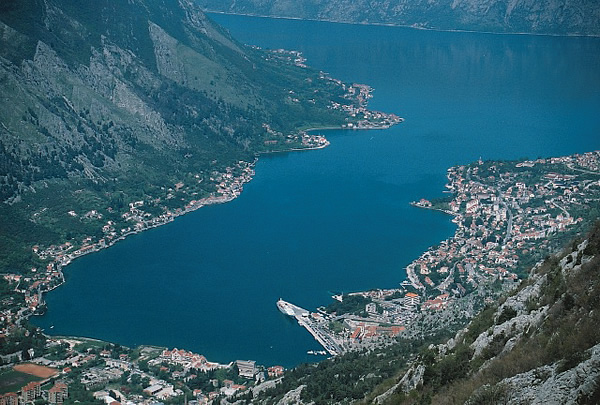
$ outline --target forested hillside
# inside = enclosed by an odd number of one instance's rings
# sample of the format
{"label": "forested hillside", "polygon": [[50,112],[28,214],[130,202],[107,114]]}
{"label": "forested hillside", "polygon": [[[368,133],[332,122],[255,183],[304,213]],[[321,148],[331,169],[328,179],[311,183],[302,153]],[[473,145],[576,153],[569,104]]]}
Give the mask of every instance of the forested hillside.
{"label": "forested hillside", "polygon": [[85,240],[97,242],[112,228],[117,234],[128,227],[122,216],[134,201],[144,202],[144,215],[155,217],[215,193],[223,177],[240,176],[240,160],[251,163],[259,152],[307,146],[298,135],[298,129],[323,125],[341,125],[347,114],[331,108],[332,101],[350,103],[345,85],[299,63],[297,53],[269,52],[241,45],[208,19],[192,1],[140,0],[104,0],[85,2],[70,0],[7,0],[0,3],[0,209],[0,270],[19,273],[45,263],[31,250],[67,242],[76,247]]}

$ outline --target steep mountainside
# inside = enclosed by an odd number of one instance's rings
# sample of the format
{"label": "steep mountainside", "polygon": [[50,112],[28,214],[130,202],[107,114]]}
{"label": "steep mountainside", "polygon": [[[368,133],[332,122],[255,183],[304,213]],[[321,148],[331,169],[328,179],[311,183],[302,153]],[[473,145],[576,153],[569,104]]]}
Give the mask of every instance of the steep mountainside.
{"label": "steep mountainside", "polygon": [[300,1],[282,0],[198,0],[199,4],[207,10],[245,14],[358,23],[405,25],[435,29],[552,34],[563,35],[600,35],[600,2],[593,0],[482,0],[391,0],[359,1],[335,0],[304,0]]}
{"label": "steep mountainside", "polygon": [[268,52],[241,45],[208,19],[191,0],[103,0],[82,2],[73,0],[7,0],[0,2],[0,230],[0,269],[19,272],[40,263],[31,246],[67,242],[77,247],[85,240],[97,241],[111,229],[127,229],[123,216],[134,200],[145,203],[145,215],[156,216],[212,194],[226,176],[240,176],[240,159],[251,163],[258,152],[311,146],[296,132],[303,127],[344,124],[347,113],[331,107],[333,102],[351,104],[358,101],[347,95],[347,86],[303,65],[298,53]]}
{"label": "steep mountainside", "polygon": [[554,403],[567,404],[597,404],[600,399],[600,337],[597,330],[600,319],[600,226],[598,223],[585,240],[574,241],[566,251],[537,265],[515,293],[484,311],[447,343],[430,347],[421,353],[404,376],[420,374],[411,384],[399,384],[375,399],[375,403],[413,403],[419,400],[427,400],[433,403],[468,403],[472,404],[491,403],[528,404]]}

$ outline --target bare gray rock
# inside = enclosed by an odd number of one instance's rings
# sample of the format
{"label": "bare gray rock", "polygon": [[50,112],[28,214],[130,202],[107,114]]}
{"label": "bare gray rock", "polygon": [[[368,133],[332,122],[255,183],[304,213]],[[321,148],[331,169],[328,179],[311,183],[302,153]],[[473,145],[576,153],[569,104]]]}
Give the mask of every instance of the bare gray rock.
{"label": "bare gray rock", "polygon": [[596,390],[600,382],[600,345],[596,345],[588,351],[590,358],[580,363],[571,369],[563,372],[558,372],[558,364],[540,367],[504,380],[500,383],[507,387],[512,404],[544,404],[557,405],[576,404]]}
{"label": "bare gray rock", "polygon": [[388,390],[374,399],[372,403],[379,404],[384,404],[391,395],[399,391],[407,393],[415,389],[418,385],[423,383],[423,377],[425,370],[425,365],[414,363],[409,369],[400,380],[393,386]]}

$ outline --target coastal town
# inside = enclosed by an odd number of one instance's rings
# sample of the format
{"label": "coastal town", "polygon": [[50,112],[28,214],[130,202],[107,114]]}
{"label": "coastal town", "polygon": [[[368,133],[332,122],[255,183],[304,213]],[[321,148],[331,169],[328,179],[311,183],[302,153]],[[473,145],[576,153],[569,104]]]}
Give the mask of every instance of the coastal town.
{"label": "coastal town", "polygon": [[[407,278],[397,288],[359,292],[334,296],[334,303],[311,312],[301,309],[292,314],[326,350],[313,353],[334,355],[382,344],[391,344],[400,336],[410,336],[416,325],[429,315],[440,318],[469,301],[463,312],[474,314],[485,302],[514,287],[532,265],[560,247],[598,216],[600,197],[600,151],[562,157],[512,162],[478,162],[448,169],[447,198],[428,200],[424,198],[411,204],[418,208],[437,210],[450,214],[457,228],[454,236],[429,249],[406,267]],[[163,197],[149,196],[128,203],[120,210],[113,207],[91,207],[86,212],[67,208],[65,215],[71,219],[99,227],[101,234],[50,246],[35,245],[30,249],[45,266],[33,268],[24,273],[7,273],[2,275],[7,291],[0,303],[0,335],[4,338],[22,332],[29,316],[45,312],[44,294],[65,282],[62,269],[78,257],[109,247],[131,235],[168,223],[182,215],[208,205],[227,202],[239,196],[244,186],[254,175],[255,160],[251,162],[241,161],[220,171],[192,174],[162,191]],[[384,129],[404,121],[397,115],[368,110],[367,105],[373,91],[371,87],[359,84],[345,84],[321,71],[320,79],[333,81],[342,88],[347,103],[332,103],[329,108],[341,111],[348,117],[342,129]],[[89,389],[124,377],[115,369],[135,375],[136,364],[121,358],[105,361],[101,367],[89,368],[81,378],[50,379],[60,385],[52,387],[55,399],[67,394],[62,384],[75,381]],[[264,153],[323,148],[330,144],[325,137],[310,130],[284,135],[265,124]],[[201,373],[210,373],[220,370],[241,370],[240,363],[224,365],[209,362],[199,354],[171,355],[161,354],[148,361],[150,365],[171,364]],[[138,374],[156,388],[143,391],[147,396],[130,398],[126,395],[119,396],[133,403],[189,394],[172,383],[156,379],[156,374]],[[3,363],[13,364],[31,358],[42,366],[64,371],[68,363],[54,363],[28,352],[29,348],[2,356]],[[219,390],[192,396],[202,404],[220,395],[230,396],[248,387],[219,380]],[[100,353],[79,353],[77,344],[68,346],[82,364],[95,364],[104,358]],[[300,53],[278,50],[270,54],[303,68],[305,60]],[[263,380],[277,373],[257,373],[249,379]],[[59,340],[48,338],[48,347],[65,344]],[[287,102],[299,102],[291,89]],[[23,388],[21,398],[29,398],[31,391]],[[176,374],[172,379],[187,378],[187,374]],[[43,212],[36,212],[31,219],[35,222]],[[33,389],[36,398],[42,393],[38,387]],[[12,395],[1,403],[12,403]],[[190,362],[180,365],[181,356]]]}
{"label": "coastal town", "polygon": [[[396,115],[396,114],[370,110],[367,108],[368,102],[373,96],[373,89],[369,86],[361,84],[353,84],[349,86],[337,79],[329,78],[342,87],[346,92],[344,98],[351,100],[357,100],[357,103],[343,104],[333,102],[330,108],[345,111],[349,117],[347,124],[342,125],[342,128],[349,129],[386,129],[392,126],[403,122],[403,118]],[[325,77],[323,72],[321,77]]]}
{"label": "coastal town", "polygon": [[[297,319],[299,324],[311,333],[324,349],[311,354],[336,356],[350,351],[391,344],[399,337],[410,338],[426,319],[447,319],[458,313],[474,315],[484,304],[516,286],[532,265],[558,249],[597,218],[600,205],[600,151],[563,157],[509,162],[481,161],[448,169],[447,197],[433,200],[422,199],[411,203],[418,209],[440,210],[451,216],[457,230],[452,237],[429,249],[406,267],[407,278],[397,288],[372,290],[334,296],[333,304],[310,311],[291,305],[296,310],[283,312]],[[0,404],[27,403],[40,399],[50,403],[62,403],[78,392],[106,403],[146,404],[170,401],[202,404],[243,397],[264,384],[274,384],[284,371],[281,365],[263,366],[249,359],[224,364],[211,362],[201,355],[181,350],[142,346],[131,349],[108,343],[74,338],[55,338],[46,336],[26,322],[28,317],[44,310],[43,294],[64,282],[61,269],[79,256],[107,247],[132,234],[172,221],[178,216],[206,205],[225,202],[237,197],[254,173],[254,163],[240,162],[222,172],[213,172],[210,179],[216,183],[217,193],[208,197],[190,200],[182,209],[167,210],[161,215],[152,215],[147,208],[153,202],[142,200],[130,203],[119,224],[108,219],[102,227],[103,236],[100,240],[84,239],[81,245],[69,243],[43,248],[34,245],[33,250],[41,259],[50,260],[46,269],[33,269],[28,275],[4,274],[3,279],[12,293],[3,297],[0,320],[2,340],[20,333],[26,342],[37,342],[14,347],[14,352],[2,355],[3,373],[13,373],[17,382],[1,395]],[[97,221],[106,219],[98,209],[83,213],[71,212],[67,215]],[[174,196],[186,185],[179,183],[167,191]],[[318,138],[308,138],[313,142],[323,142]]]}
{"label": "coastal town", "polygon": [[[64,282],[62,269],[78,257],[109,247],[131,235],[171,222],[180,216],[208,205],[228,202],[239,196],[243,189],[243,185],[253,178],[255,162],[239,161],[236,166],[226,168],[223,173],[215,172],[211,174],[210,181],[216,182],[216,192],[207,197],[195,199],[195,193],[191,193],[193,198],[181,208],[169,209],[165,207],[160,215],[152,215],[145,207],[156,207],[162,201],[154,199],[136,201],[129,203],[128,210],[120,215],[119,222],[112,220],[103,221],[105,216],[96,209],[81,214],[71,210],[68,215],[74,217],[80,217],[84,220],[92,220],[100,222],[103,236],[95,241],[93,237],[86,237],[79,243],[68,241],[60,245],[53,245],[43,248],[37,245],[32,247],[33,252],[42,260],[48,262],[45,269],[32,268],[29,274],[3,274],[4,279],[14,286],[14,291],[22,295],[24,299],[23,306],[9,305],[4,309],[0,318],[0,333],[7,333],[22,320],[33,314],[43,312],[44,308],[43,294],[54,289]],[[184,190],[184,183],[178,183],[168,190],[167,199],[174,198],[175,194],[180,193]],[[202,181],[197,174],[198,181]]]}
{"label": "coastal town", "polygon": [[455,234],[450,238],[429,249],[406,267],[407,279],[394,289],[380,289],[333,296],[335,301],[345,305],[330,305],[313,312],[305,311],[303,315],[291,314],[310,332],[317,331],[334,344],[338,351],[327,350],[331,354],[366,348],[379,344],[390,344],[398,336],[414,336],[417,324],[429,316],[448,321],[458,313],[475,315],[477,309],[518,285],[533,265],[558,249],[598,217],[600,206],[600,151],[571,156],[513,162],[478,162],[448,169],[447,191],[453,197],[430,201],[424,198],[411,204],[418,208],[439,210],[451,215],[456,226]]}
{"label": "coastal town", "polygon": [[[80,223],[100,231],[52,245],[35,244],[30,249],[42,265],[20,272],[6,272],[1,279],[5,290],[0,301],[0,343],[2,348],[0,367],[0,405],[38,402],[55,404],[96,401],[102,403],[150,404],[164,402],[182,402],[202,404],[245,395],[257,383],[280,378],[284,371],[282,366],[276,365],[266,368],[250,360],[221,364],[210,362],[201,355],[179,350],[145,347],[133,349],[87,339],[49,337],[27,321],[31,316],[42,314],[47,310],[43,295],[65,283],[63,269],[77,258],[109,247],[130,236],[171,222],[180,216],[208,205],[224,203],[237,198],[254,175],[255,160],[239,161],[234,165],[207,173],[188,173],[185,179],[159,191],[160,196],[148,194],[132,202],[116,201],[116,205],[91,207],[84,210],[66,207],[64,216],[74,223]],[[321,72],[321,79],[333,81],[342,87],[347,104],[333,103],[329,108],[340,111],[349,118],[337,129],[383,129],[404,121],[397,115],[371,111],[366,108],[373,89],[368,86],[357,84],[347,85]],[[328,146],[330,142],[315,130],[331,128],[313,128],[286,135],[271,129],[268,124],[264,124],[265,136],[263,153],[318,149]],[[300,54],[280,52],[280,57],[293,57],[295,63],[302,67],[303,59]],[[44,216],[44,209],[34,213],[31,219],[34,223]],[[326,329],[318,325],[318,331],[327,341]],[[289,103],[298,102],[290,90]],[[328,317],[314,315],[320,324]],[[336,347],[332,354],[342,353],[344,349]],[[328,352],[316,350],[313,354],[323,355]],[[313,324],[307,318],[306,325]]]}
{"label": "coastal town", "polygon": [[48,338],[45,344],[44,354],[39,357],[32,348],[26,356],[31,357],[27,362],[18,364],[8,371],[1,370],[0,390],[20,387],[18,391],[0,392],[0,403],[10,405],[37,403],[62,404],[66,402],[103,403],[111,405],[122,404],[156,404],[168,402],[185,402],[192,405],[202,405],[241,396],[248,393],[255,385],[267,381],[275,381],[283,375],[284,367],[277,365],[266,368],[250,360],[239,360],[226,364],[210,362],[202,355],[175,348],[169,349],[150,346],[144,346],[132,349],[91,339],[73,338]]}
{"label": "coastal town", "polygon": [[[335,110],[343,111],[347,116],[346,123],[341,126],[341,128],[348,129],[385,129],[402,122],[404,120],[396,114],[370,110],[368,107],[368,102],[373,96],[374,89],[368,85],[355,83],[351,84],[345,83],[338,79],[332,77],[328,74],[321,71],[319,74],[319,80],[332,83],[339,87],[344,93],[343,97],[348,103],[331,102],[328,108]],[[298,67],[307,68],[306,59],[300,51],[281,49],[269,50],[266,59],[269,60],[280,60]],[[294,91],[290,90],[286,101],[290,103],[300,103],[300,99],[296,96]],[[288,135],[285,143],[291,143],[298,140],[298,135]],[[302,142],[304,143],[306,133],[301,132]],[[275,139],[269,145],[275,145]],[[336,129],[339,127],[332,127],[326,129]],[[262,49],[257,46],[252,46],[256,49]],[[314,98],[308,101],[314,103]]]}

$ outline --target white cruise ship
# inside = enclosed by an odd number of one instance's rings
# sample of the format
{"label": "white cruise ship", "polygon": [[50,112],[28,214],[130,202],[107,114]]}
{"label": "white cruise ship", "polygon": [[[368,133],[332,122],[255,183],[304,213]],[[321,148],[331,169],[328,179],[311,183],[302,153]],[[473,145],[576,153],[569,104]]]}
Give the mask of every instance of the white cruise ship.
{"label": "white cruise ship", "polygon": [[286,315],[294,317],[295,315],[292,305],[285,301],[280,298],[277,302],[277,306],[280,311]]}

